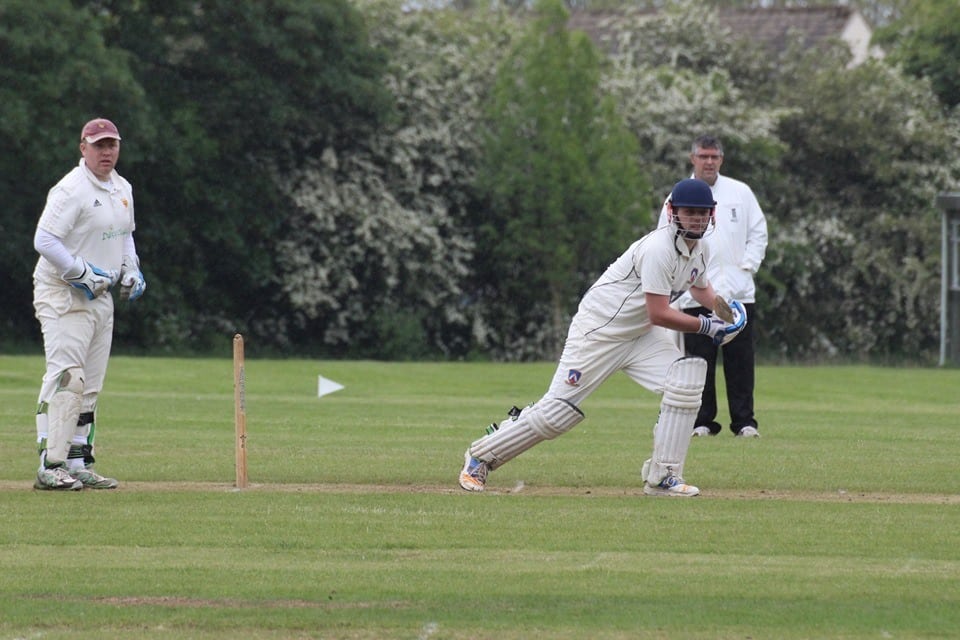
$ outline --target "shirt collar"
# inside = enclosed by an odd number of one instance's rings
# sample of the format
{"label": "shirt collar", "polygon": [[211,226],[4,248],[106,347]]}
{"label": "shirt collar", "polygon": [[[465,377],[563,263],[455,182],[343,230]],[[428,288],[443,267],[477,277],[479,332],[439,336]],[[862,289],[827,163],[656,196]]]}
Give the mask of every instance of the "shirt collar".
{"label": "shirt collar", "polygon": [[[103,182],[95,175],[93,173],[86,164],[82,157],[79,162],[79,166],[84,172],[87,178],[97,187],[108,192],[116,188],[116,182],[114,178],[115,170],[111,170],[107,183]],[[108,188],[107,184],[111,185]]]}

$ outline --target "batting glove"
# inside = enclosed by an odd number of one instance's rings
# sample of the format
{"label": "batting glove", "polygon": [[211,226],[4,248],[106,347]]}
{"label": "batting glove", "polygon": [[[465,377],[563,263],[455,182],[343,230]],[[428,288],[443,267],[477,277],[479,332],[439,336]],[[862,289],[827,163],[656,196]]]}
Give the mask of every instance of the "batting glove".
{"label": "batting glove", "polygon": [[733,300],[729,302],[735,320],[729,324],[712,313],[710,316],[700,316],[701,326],[697,333],[705,335],[711,338],[714,345],[720,346],[729,343],[746,327],[747,319],[745,309],[740,301]]}
{"label": "batting glove", "polygon": [[62,275],[64,281],[83,292],[87,299],[91,300],[108,291],[115,284],[119,277],[119,272],[115,270],[103,270],[77,256],[73,266]]}
{"label": "batting glove", "polygon": [[120,296],[121,300],[126,300],[133,301],[140,297],[144,292],[146,287],[146,283],[142,273],[139,268],[139,264],[136,258],[129,256],[124,256],[120,273],[120,285],[121,283]]}

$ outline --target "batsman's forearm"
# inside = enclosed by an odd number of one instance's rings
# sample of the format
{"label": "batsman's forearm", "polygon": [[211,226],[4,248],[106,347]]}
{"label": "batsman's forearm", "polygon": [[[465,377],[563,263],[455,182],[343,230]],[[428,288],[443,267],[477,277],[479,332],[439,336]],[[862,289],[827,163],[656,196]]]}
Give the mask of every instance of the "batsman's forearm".
{"label": "batsman's forearm", "polygon": [[703,288],[699,287],[691,287],[689,290],[690,296],[702,306],[712,311],[714,310],[714,301],[716,294],[711,284],[707,286]]}
{"label": "batsman's forearm", "polygon": [[692,316],[671,307],[661,312],[650,316],[651,323],[656,326],[684,333],[696,333],[700,331],[701,327],[701,322],[699,317]]}

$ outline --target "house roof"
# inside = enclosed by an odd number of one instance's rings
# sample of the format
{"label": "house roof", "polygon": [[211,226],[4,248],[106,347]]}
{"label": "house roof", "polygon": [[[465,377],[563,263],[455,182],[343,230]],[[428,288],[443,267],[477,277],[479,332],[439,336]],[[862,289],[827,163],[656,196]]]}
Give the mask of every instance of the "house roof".
{"label": "house roof", "polygon": [[575,11],[571,13],[567,23],[568,29],[582,31],[588,35],[597,46],[608,52],[613,52],[616,48],[616,35],[619,30],[616,25],[628,11],[632,14],[637,15],[655,16],[656,12],[652,10],[627,9],[623,11],[603,10],[587,10]]}
{"label": "house roof", "polygon": [[729,28],[734,35],[746,39],[755,39],[778,51],[785,46],[788,35],[792,32],[799,34],[804,45],[808,47],[816,47],[819,42],[825,39],[842,37],[847,26],[854,17],[855,10],[848,7],[836,7],[823,6],[819,7],[785,8],[776,8],[756,10],[731,10],[718,12],[718,18],[722,26]]}
{"label": "house roof", "polygon": [[[840,38],[846,41],[850,47],[856,62],[861,62],[868,54],[871,29],[857,10],[843,6],[818,6],[810,7],[752,9],[720,9],[717,14],[720,25],[729,30],[734,38],[758,42],[774,52],[780,53],[785,49],[789,35],[793,32],[800,36],[802,44],[810,49],[816,47],[825,39]],[[569,28],[581,30],[588,34],[595,43],[606,50],[615,48],[617,24],[624,14],[616,10],[598,11],[585,10],[573,12],[568,22]],[[657,12],[645,10],[632,10],[635,14],[653,16]]]}

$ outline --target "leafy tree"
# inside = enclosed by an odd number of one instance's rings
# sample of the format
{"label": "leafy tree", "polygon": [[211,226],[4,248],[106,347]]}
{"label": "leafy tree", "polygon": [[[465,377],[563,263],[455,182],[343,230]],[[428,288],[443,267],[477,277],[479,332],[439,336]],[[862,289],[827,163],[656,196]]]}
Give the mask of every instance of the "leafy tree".
{"label": "leafy tree", "polygon": [[782,316],[772,330],[777,340],[790,345],[793,355],[841,354],[862,357],[932,354],[938,343],[939,283],[939,220],[933,197],[960,177],[960,165],[954,152],[960,142],[958,123],[944,118],[927,85],[902,75],[887,65],[875,62],[850,70],[815,59],[784,96],[795,111],[780,125],[779,134],[792,151],[781,171],[791,175],[777,205],[785,225],[776,236],[770,267],[782,285],[771,295]]}
{"label": "leafy tree", "polygon": [[901,64],[907,72],[915,76],[929,79],[935,92],[946,106],[953,107],[960,104],[960,4],[954,0],[926,0],[922,2],[907,2],[902,10],[902,17],[886,27],[877,31],[875,35],[876,42],[889,48],[889,61]]}
{"label": "leafy tree", "polygon": [[[763,56],[754,48],[735,43],[720,24],[715,11],[705,10],[696,3],[684,3],[652,16],[642,12],[627,11],[617,20],[616,51],[603,81],[604,90],[613,97],[626,117],[627,125],[639,142],[640,163],[651,173],[654,187],[645,204],[644,230],[652,228],[665,196],[676,181],[690,174],[689,154],[692,140],[702,133],[716,134],[723,142],[728,156],[723,172],[751,183],[762,203],[767,189],[775,189],[777,175],[771,170],[778,166],[782,146],[775,133],[776,126],[787,111],[772,100],[779,84],[770,78],[774,70],[765,65]],[[712,33],[715,37],[703,38],[702,33]],[[698,24],[697,30],[691,31],[689,24]],[[762,80],[773,86],[759,86]]]}
{"label": "leafy tree", "polygon": [[[672,180],[690,170],[686,158],[690,137],[705,130],[718,134],[725,143],[728,158],[723,172],[751,183],[767,215],[771,235],[766,259],[759,275],[760,348],[790,358],[869,358],[908,354],[927,358],[937,343],[938,229],[932,195],[950,185],[960,170],[955,153],[960,123],[943,115],[925,86],[878,62],[847,70],[849,53],[838,47],[805,54],[794,46],[783,57],[751,55],[751,47],[729,42],[710,11],[682,3],[653,17],[627,13],[617,24],[625,31],[604,86],[617,98],[652,170],[661,200]],[[694,23],[718,37],[699,43],[683,34]]]}
{"label": "leafy tree", "polygon": [[119,312],[118,345],[201,350],[238,328],[281,350],[367,357],[463,357],[475,350],[505,358],[551,357],[578,296],[626,243],[649,228],[670,185],[689,171],[687,159],[691,137],[706,131],[720,135],[728,152],[724,172],[751,183],[767,213],[772,239],[759,281],[760,348],[787,358],[912,356],[928,360],[938,343],[939,223],[932,196],[960,179],[960,114],[943,108],[930,89],[952,58],[946,53],[909,77],[905,43],[932,42],[948,53],[950,42],[926,31],[929,13],[945,3],[858,2],[902,21],[887,61],[846,69],[849,54],[838,47],[806,55],[798,46],[776,56],[727,37],[704,2],[665,2],[655,16],[638,10],[624,12],[617,55],[601,60],[582,34],[567,33],[560,0],[545,0],[536,11],[404,11],[402,0],[359,0],[355,5],[299,0],[171,0],[165,3],[65,0],[10,0],[0,5],[0,129],[12,150],[3,156],[0,266],[12,277],[2,329],[6,340],[37,339],[30,306],[31,235],[47,189],[77,161],[77,129],[88,117],[107,115],[125,132],[120,170],[135,184],[140,246],[151,294]]}
{"label": "leafy tree", "polygon": [[126,337],[173,348],[202,348],[239,329],[255,335],[257,344],[285,345],[289,341],[284,299],[278,292],[277,240],[287,227],[292,206],[272,177],[276,167],[292,167],[329,146],[348,145],[388,114],[389,94],[379,82],[386,56],[369,45],[361,15],[345,0],[173,0],[163,3],[135,3],[112,0],[80,3],[95,7],[113,39],[136,57],[139,78],[153,101],[155,112],[151,153],[139,165],[139,208],[151,215],[143,218],[138,236],[151,289],[142,335]]}
{"label": "leafy tree", "polygon": [[[4,204],[0,213],[0,271],[6,274],[4,292],[6,311],[0,321],[0,331],[8,341],[38,341],[39,331],[30,304],[32,297],[31,273],[38,257],[33,248],[33,233],[50,187],[79,162],[79,136],[84,122],[100,115],[112,118],[123,132],[137,130],[146,119],[144,92],[132,73],[130,56],[108,43],[97,20],[87,11],[75,11],[66,0],[8,0],[0,5],[0,134],[7,149],[0,157],[0,192]],[[140,155],[140,150],[124,141],[121,171]]]}
{"label": "leafy tree", "polygon": [[478,161],[480,105],[503,50],[509,45],[512,27],[494,14],[473,16],[446,10],[405,12],[398,1],[366,0],[359,5],[368,25],[372,44],[392,54],[383,78],[397,107],[397,117],[344,148],[329,147],[294,170],[277,171],[276,181],[297,205],[278,247],[281,287],[298,335],[314,335],[333,353],[370,357],[463,356],[473,344],[474,310],[463,294],[473,255],[474,237],[465,217]]}
{"label": "leafy tree", "polygon": [[477,182],[482,204],[475,214],[478,231],[478,301],[489,324],[500,330],[491,347],[498,356],[509,358],[552,357],[579,296],[604,268],[634,237],[646,184],[636,163],[637,148],[614,105],[600,90],[601,60],[587,36],[566,30],[567,14],[558,0],[539,1],[527,34],[518,42],[499,69],[489,108],[487,134]]}

